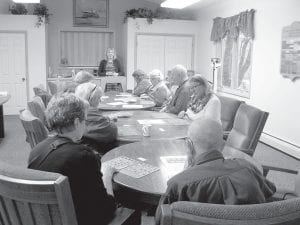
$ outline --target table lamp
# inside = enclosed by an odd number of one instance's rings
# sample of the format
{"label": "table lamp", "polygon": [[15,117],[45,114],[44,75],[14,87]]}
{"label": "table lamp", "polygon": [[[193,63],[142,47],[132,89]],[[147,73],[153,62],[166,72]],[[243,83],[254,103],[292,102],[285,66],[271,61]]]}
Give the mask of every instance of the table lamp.
{"label": "table lamp", "polygon": [[216,94],[218,86],[218,85],[217,81],[218,83],[217,74],[218,76],[217,72],[217,69],[221,66],[220,59],[221,58],[211,58],[211,61],[213,69],[213,89]]}

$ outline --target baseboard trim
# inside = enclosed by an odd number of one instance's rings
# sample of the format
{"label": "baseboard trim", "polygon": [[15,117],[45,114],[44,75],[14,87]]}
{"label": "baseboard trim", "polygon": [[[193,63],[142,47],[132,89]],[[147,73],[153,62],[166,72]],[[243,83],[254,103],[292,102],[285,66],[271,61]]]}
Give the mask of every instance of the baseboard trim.
{"label": "baseboard trim", "polygon": [[299,160],[300,160],[300,146],[298,146],[292,143],[290,143],[286,141],[276,137],[267,133],[262,133],[261,137],[260,138],[260,142],[264,143],[286,154],[290,156]]}

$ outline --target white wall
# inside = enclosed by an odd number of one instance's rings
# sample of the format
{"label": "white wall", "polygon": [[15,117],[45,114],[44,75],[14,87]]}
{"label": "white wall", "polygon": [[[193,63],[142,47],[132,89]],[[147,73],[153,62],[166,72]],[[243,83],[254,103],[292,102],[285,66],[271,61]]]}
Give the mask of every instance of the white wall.
{"label": "white wall", "polygon": [[124,27],[124,33],[128,33],[127,34],[125,38],[127,41],[127,51],[126,55],[127,63],[126,62],[127,68],[126,67],[127,75],[127,89],[133,89],[134,85],[134,80],[132,76],[131,76],[135,69],[135,61],[134,61],[136,49],[136,33],[162,34],[183,34],[194,35],[195,39],[194,55],[194,70],[199,72],[199,64],[195,62],[199,62],[198,55],[199,54],[195,54],[199,50],[198,39],[199,41],[198,23],[197,21],[177,20],[168,20],[166,19],[162,20],[154,19],[153,24],[148,24],[147,19],[133,19],[129,18],[128,23]]}
{"label": "white wall", "polygon": [[28,72],[27,87],[29,91],[28,99],[31,99],[34,95],[33,91],[33,87],[38,86],[36,85],[43,84],[46,88],[46,64],[45,66],[46,58],[46,53],[45,30],[45,26],[38,27],[40,28],[35,27],[36,20],[36,16],[30,15],[0,15],[0,31],[11,31],[9,32],[17,31],[23,31],[27,33],[27,44],[28,66],[27,70]]}
{"label": "white wall", "polygon": [[[209,40],[211,31],[213,18],[218,17],[227,17],[235,15],[242,11],[249,9],[256,9],[255,20],[255,32],[256,36],[253,45],[252,80],[251,96],[248,103],[258,107],[270,113],[264,132],[275,137],[283,140],[283,143],[277,139],[272,139],[273,143],[277,143],[284,145],[282,150],[290,153],[300,158],[300,81],[293,82],[282,77],[280,73],[280,60],[281,38],[282,27],[290,25],[293,21],[300,21],[300,0],[231,0],[221,1],[221,0],[210,6],[202,9],[198,13],[199,29],[201,33],[200,38],[199,64],[201,65],[200,72],[207,75],[211,80],[212,70],[209,60],[215,55],[215,49],[213,43]],[[289,145],[295,152],[289,152],[288,145],[284,142],[288,142],[294,145]],[[271,140],[270,137],[265,135],[264,140]]]}

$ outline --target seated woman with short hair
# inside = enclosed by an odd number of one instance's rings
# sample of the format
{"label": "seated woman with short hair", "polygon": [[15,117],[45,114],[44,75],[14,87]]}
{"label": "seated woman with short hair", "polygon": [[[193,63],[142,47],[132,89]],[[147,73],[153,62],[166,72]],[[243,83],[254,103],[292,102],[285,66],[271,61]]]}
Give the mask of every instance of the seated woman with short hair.
{"label": "seated woman with short hair", "polygon": [[152,82],[152,87],[149,91],[148,94],[150,98],[154,101],[157,107],[161,107],[170,97],[171,96],[171,92],[163,80],[163,75],[161,71],[157,69],[155,69],[149,73],[150,79],[151,84]]}
{"label": "seated woman with short hair", "polygon": [[209,118],[217,121],[221,124],[221,104],[218,98],[213,92],[207,80],[203,76],[199,75],[195,75],[190,78],[190,87],[192,94],[188,107],[186,111],[181,111],[178,115],[179,118],[183,118],[193,120],[205,117],[205,118]]}
{"label": "seated woman with short hair", "polygon": [[86,129],[83,135],[82,142],[88,145],[93,148],[97,151],[103,154],[117,146],[116,140],[118,132],[117,127],[113,121],[109,117],[103,116],[101,112],[97,107],[99,104],[101,99],[102,91],[100,87],[93,83],[85,83],[77,86],[75,91],[75,95],[85,100],[89,103],[89,107],[87,112],[86,125]]}
{"label": "seated woman with short hair", "polygon": [[[50,137],[36,145],[30,154],[28,168],[44,171],[59,173],[68,177],[78,223],[78,225],[87,225],[108,224],[113,217],[116,207],[113,196],[108,195],[103,183],[101,169],[101,162],[99,158],[92,149],[79,143],[85,129],[85,123],[87,104],[81,99],[70,93],[64,93],[60,95],[53,96],[47,107],[46,114],[47,122],[52,129],[58,133],[55,137]],[[114,170],[106,174],[107,179],[111,179]]]}
{"label": "seated woman with short hair", "polygon": [[151,81],[150,83],[149,77],[144,71],[140,70],[137,70],[133,72],[132,76],[133,76],[136,83],[136,86],[134,87],[133,94],[137,96],[139,96],[143,94],[145,94],[149,91],[152,86]]}

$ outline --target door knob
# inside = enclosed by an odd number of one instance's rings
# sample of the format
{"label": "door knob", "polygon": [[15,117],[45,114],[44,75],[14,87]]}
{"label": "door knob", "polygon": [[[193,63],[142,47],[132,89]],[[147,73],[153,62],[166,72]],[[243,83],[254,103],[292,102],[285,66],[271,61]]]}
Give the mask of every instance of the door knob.
{"label": "door knob", "polygon": [[22,80],[24,83],[26,79],[23,77]]}

